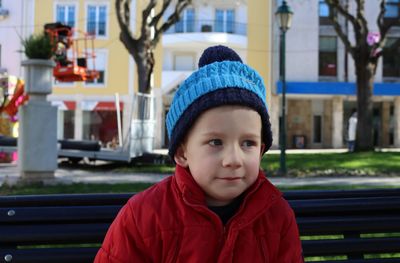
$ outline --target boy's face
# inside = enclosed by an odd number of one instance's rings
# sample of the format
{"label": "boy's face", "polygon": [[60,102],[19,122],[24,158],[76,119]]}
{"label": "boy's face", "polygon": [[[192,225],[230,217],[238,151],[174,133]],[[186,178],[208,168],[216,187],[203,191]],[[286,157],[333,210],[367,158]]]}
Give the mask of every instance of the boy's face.
{"label": "boy's face", "polygon": [[207,204],[214,206],[220,206],[228,204],[234,199],[244,192],[248,187],[254,183],[258,175],[261,157],[264,146],[261,141],[261,133],[262,125],[260,116],[255,110],[240,106],[222,106],[205,111],[197,120],[187,136],[186,140],[178,149],[175,155],[175,159],[176,163],[184,167],[188,167],[196,183],[205,191]]}

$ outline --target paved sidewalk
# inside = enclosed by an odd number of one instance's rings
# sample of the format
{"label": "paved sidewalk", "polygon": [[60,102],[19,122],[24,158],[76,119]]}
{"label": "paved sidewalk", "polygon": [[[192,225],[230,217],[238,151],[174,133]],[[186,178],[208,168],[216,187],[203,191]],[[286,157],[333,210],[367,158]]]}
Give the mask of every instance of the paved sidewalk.
{"label": "paved sidewalk", "polygon": [[[95,171],[96,172],[76,169],[57,169],[55,173],[55,180],[48,182],[52,184],[59,183],[71,184],[69,183],[107,183],[111,184],[133,182],[144,182],[155,183],[170,175],[168,174],[134,173],[129,174],[125,173],[118,173]],[[344,186],[349,185],[360,185],[373,187],[386,186],[400,186],[400,177],[341,177],[318,177],[296,178],[277,178],[279,177],[270,178],[273,184],[280,186],[284,186],[325,185],[340,185]],[[16,183],[19,177],[18,167],[14,164],[0,164],[0,185],[7,181],[7,183],[12,184]]]}

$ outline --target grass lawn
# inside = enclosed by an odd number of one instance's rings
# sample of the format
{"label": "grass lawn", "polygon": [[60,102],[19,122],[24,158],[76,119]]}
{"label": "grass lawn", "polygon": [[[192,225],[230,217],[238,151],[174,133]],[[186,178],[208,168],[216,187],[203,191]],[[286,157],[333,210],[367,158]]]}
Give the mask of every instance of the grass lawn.
{"label": "grass lawn", "polygon": [[[400,176],[400,153],[392,152],[363,152],[361,153],[337,153],[315,154],[287,154],[286,157],[287,167],[291,175],[306,175],[311,173],[320,175],[329,174],[354,175],[376,175],[387,174]],[[261,165],[263,169],[273,174],[279,169],[279,160],[280,156],[276,154],[266,154],[263,159]]]}
{"label": "grass lawn", "polygon": [[[325,175],[388,175],[400,176],[400,152],[364,152],[360,153],[332,153],[310,154],[286,154],[287,169],[290,176]],[[171,165],[124,165],[114,169],[113,171],[125,173],[136,172],[173,173],[175,167]],[[268,174],[273,176],[278,174],[280,154],[265,154],[260,165]]]}

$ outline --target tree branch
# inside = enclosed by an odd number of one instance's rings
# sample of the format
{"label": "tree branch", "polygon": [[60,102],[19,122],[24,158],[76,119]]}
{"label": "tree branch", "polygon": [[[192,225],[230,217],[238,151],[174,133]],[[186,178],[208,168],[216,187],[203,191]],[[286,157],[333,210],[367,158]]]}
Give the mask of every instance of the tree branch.
{"label": "tree branch", "polygon": [[[336,32],[353,58],[354,58],[354,48],[351,44],[348,38],[347,34],[345,34],[342,28],[339,23],[337,14],[334,12],[337,7],[336,5],[340,5],[338,1],[332,0],[326,0],[327,5],[328,3],[329,11],[329,17],[332,22]],[[355,18],[350,15],[350,17]]]}
{"label": "tree branch", "polygon": [[159,28],[157,27],[155,28],[155,32],[154,39],[151,41],[155,44],[158,42],[163,32],[167,31],[172,25],[178,21],[182,12],[192,1],[190,0],[179,0],[175,7],[175,10]]}
{"label": "tree branch", "polygon": [[171,2],[171,0],[164,0],[163,3],[162,7],[160,11],[157,15],[153,17],[151,23],[150,21],[150,26],[154,26],[156,27],[159,22],[159,21],[162,17],[164,14],[164,13],[170,4]]}
{"label": "tree branch", "polygon": [[367,22],[365,18],[364,5],[365,7],[365,0],[356,0],[357,4],[357,21],[361,21],[361,23],[360,27],[364,29],[365,36],[367,35],[369,30],[368,31],[368,26]]}
{"label": "tree branch", "polygon": [[149,23],[147,21],[148,18],[151,14],[152,9],[155,8],[157,1],[155,0],[150,0],[149,4],[147,5],[145,9],[143,9],[142,14],[142,25],[149,25]]}
{"label": "tree branch", "polygon": [[382,30],[384,26],[384,17],[386,10],[386,0],[382,0],[380,4],[380,10],[379,14],[377,18],[377,24],[380,31],[382,37]]}
{"label": "tree branch", "polygon": [[333,15],[333,11],[335,11],[335,9],[348,20],[352,23],[353,27],[356,28],[357,24],[356,18],[352,15],[340,4],[339,0],[325,0],[325,1],[328,5],[330,13],[330,16]]}
{"label": "tree branch", "polygon": [[120,35],[120,39],[124,44],[127,47],[133,44],[133,47],[136,43],[138,41],[134,38],[130,29],[130,0],[116,0],[115,4],[117,16],[117,20],[120,28],[121,30]]}

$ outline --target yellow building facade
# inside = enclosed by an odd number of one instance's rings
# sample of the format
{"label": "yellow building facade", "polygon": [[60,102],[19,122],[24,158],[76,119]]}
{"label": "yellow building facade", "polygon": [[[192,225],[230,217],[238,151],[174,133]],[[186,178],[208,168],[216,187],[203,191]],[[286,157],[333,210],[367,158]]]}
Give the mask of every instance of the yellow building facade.
{"label": "yellow building facade", "polygon": [[[94,45],[95,58],[86,59],[88,68],[97,70],[100,74],[99,78],[93,81],[60,82],[54,81],[52,95],[48,98],[59,107],[58,126],[58,139],[99,140],[104,148],[118,136],[118,118],[116,101],[120,100],[120,117],[122,124],[122,141],[129,137],[131,121],[135,105],[137,92],[137,76],[135,64],[133,59],[119,39],[120,30],[117,19],[117,14],[115,8],[115,0],[41,0],[35,1],[34,14],[35,33],[42,32],[45,24],[49,23],[60,22],[74,28],[74,39],[81,38],[85,32],[95,36]],[[143,1],[132,1],[131,12],[131,28],[133,32],[138,31],[142,19],[140,10]],[[161,79],[161,63],[156,63],[154,70],[154,89],[160,88]],[[72,50],[79,48],[80,52],[84,51],[84,41],[78,41],[68,50],[67,57],[72,57]],[[158,48],[155,53],[156,57],[162,56],[162,49]],[[92,51],[89,40],[87,48],[88,52]]]}
{"label": "yellow building facade", "polygon": [[[271,67],[271,37],[272,33],[271,16],[271,8],[270,1],[247,1],[248,10],[247,37],[248,42],[247,51],[247,62],[258,71],[263,78],[267,87],[271,87],[271,76],[272,72]],[[271,89],[267,88],[267,102],[270,106]]]}
{"label": "yellow building facade", "polygon": [[279,65],[272,65],[273,47],[273,25],[274,13],[272,1],[264,0],[262,1],[247,1],[248,15],[247,30],[247,62],[258,71],[263,78],[266,86],[267,94],[267,103],[272,125],[273,139],[273,143],[274,147],[278,147],[279,121],[279,111],[280,111],[278,99],[276,96],[272,96],[272,92],[275,86],[275,84],[272,77],[274,72]]}

